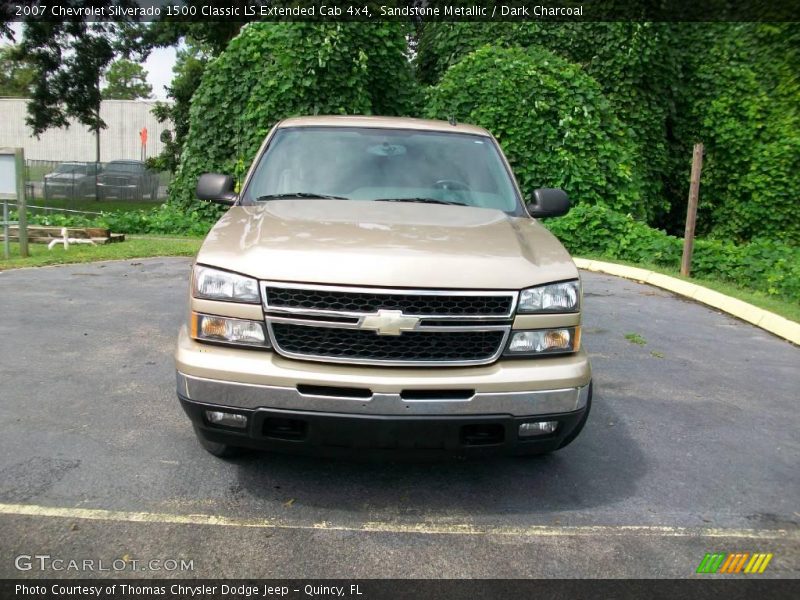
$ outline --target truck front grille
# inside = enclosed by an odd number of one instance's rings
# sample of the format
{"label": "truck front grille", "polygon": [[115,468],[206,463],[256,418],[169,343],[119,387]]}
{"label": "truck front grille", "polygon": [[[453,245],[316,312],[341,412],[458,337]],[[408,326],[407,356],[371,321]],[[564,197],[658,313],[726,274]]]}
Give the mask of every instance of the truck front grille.
{"label": "truck front grille", "polygon": [[443,295],[433,294],[348,292],[339,290],[307,289],[272,287],[266,287],[267,302],[271,308],[285,307],[321,311],[372,313],[379,309],[400,310],[407,314],[417,315],[466,316],[509,316],[512,307],[513,297],[508,295],[448,295],[443,291]]}
{"label": "truck front grille", "polygon": [[287,354],[336,358],[362,361],[397,362],[470,362],[490,360],[497,352],[505,337],[505,332],[501,330],[481,331],[426,332],[422,331],[406,332],[398,336],[381,336],[372,331],[353,329],[320,327],[279,323],[273,323],[272,328],[277,347]]}
{"label": "truck front grille", "polygon": [[504,349],[516,306],[517,292],[483,292],[448,290],[443,291],[345,287],[261,282],[268,333],[275,351],[287,357],[326,362],[406,366],[449,366],[487,364],[497,359]]}

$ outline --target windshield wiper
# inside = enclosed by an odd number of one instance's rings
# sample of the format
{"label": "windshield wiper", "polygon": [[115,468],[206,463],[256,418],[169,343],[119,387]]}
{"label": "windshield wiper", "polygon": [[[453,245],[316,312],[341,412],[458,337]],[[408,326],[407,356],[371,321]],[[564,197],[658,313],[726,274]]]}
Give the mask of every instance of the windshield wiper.
{"label": "windshield wiper", "polygon": [[392,202],[404,202],[427,203],[448,205],[469,206],[468,204],[458,202],[448,201],[424,197],[402,197],[400,198],[382,198],[376,199],[373,201]]}
{"label": "windshield wiper", "polygon": [[285,193],[264,195],[256,198],[256,201],[264,201],[280,199],[296,199],[305,198],[328,199],[350,200],[349,198],[340,196],[303,192],[295,192],[291,193]]}

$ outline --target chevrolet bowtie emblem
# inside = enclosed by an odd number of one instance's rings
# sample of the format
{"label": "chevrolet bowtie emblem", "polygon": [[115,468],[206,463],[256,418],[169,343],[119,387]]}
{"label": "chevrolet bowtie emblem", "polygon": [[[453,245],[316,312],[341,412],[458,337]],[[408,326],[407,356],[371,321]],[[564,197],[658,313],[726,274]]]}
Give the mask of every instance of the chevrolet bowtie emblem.
{"label": "chevrolet bowtie emblem", "polygon": [[402,311],[394,310],[378,310],[376,313],[364,316],[360,324],[360,328],[370,330],[376,331],[378,335],[388,335],[399,336],[404,331],[411,331],[416,329],[420,319],[416,317],[404,316]]}

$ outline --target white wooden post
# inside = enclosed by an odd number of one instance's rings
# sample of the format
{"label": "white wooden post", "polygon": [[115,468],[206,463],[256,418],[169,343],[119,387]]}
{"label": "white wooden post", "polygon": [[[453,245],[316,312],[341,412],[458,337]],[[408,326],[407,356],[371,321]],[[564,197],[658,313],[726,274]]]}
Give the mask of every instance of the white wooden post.
{"label": "white wooden post", "polygon": [[[25,170],[24,153],[22,148],[0,148],[0,199],[3,203],[3,218],[2,222],[4,238],[4,253],[6,260],[10,255],[10,236],[9,225],[18,224],[20,254],[23,258],[28,256],[27,222],[26,215],[25,182]],[[8,200],[16,200],[18,217],[18,222],[13,223],[9,222],[8,207]]]}

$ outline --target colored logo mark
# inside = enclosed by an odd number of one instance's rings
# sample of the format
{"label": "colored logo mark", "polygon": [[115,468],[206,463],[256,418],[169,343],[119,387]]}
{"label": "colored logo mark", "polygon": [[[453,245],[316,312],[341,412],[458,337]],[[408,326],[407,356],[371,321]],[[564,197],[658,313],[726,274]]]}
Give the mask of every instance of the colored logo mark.
{"label": "colored logo mark", "polygon": [[752,574],[764,572],[773,557],[773,553],[706,553],[703,559],[697,569],[695,573],[725,573],[729,574],[738,573]]}

